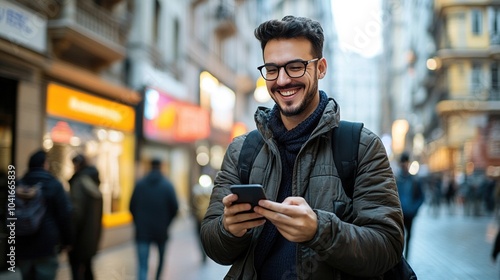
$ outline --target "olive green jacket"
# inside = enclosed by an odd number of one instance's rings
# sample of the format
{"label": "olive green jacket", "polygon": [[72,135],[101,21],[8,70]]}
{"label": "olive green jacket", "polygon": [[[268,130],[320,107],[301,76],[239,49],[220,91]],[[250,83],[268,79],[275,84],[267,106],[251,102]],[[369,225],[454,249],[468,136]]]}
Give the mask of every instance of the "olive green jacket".
{"label": "olive green jacket", "polygon": [[[299,279],[356,279],[360,277],[375,279],[397,263],[402,255],[403,245],[403,222],[401,208],[394,177],[381,139],[364,127],[360,139],[358,162],[358,167],[352,201],[344,192],[334,162],[331,145],[331,130],[339,124],[339,109],[335,101],[331,98],[318,125],[300,151],[296,159],[294,170],[283,170],[278,149],[267,123],[271,109],[260,107],[255,114],[256,124],[266,143],[257,156],[250,173],[249,182],[263,185],[270,200],[276,200],[282,172],[288,172],[292,177],[292,188],[293,196],[302,196],[318,216],[318,230],[312,240],[297,244],[296,269]],[[224,265],[233,265],[224,279],[257,279],[254,267],[254,253],[258,238],[262,230],[262,226],[251,230],[242,237],[236,237],[225,231],[222,225],[224,206],[221,199],[230,193],[229,185],[240,183],[237,167],[238,157],[246,134],[234,139],[228,148],[220,171],[217,176],[208,209],[202,224],[201,233],[202,242],[208,256],[218,263]]]}

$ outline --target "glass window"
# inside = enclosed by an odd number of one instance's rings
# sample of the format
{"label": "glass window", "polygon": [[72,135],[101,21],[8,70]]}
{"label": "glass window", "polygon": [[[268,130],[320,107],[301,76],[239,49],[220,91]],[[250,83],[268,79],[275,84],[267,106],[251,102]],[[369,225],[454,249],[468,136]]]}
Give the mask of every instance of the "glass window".
{"label": "glass window", "polygon": [[472,33],[475,35],[480,35],[482,32],[482,11],[478,9],[473,9],[472,12]]}
{"label": "glass window", "polygon": [[472,84],[475,86],[480,84],[481,65],[478,63],[473,63],[472,70]]}
{"label": "glass window", "polygon": [[492,89],[497,90],[499,89],[499,79],[498,74],[499,76],[498,68],[498,64],[497,62],[493,62],[491,65],[491,83]]}

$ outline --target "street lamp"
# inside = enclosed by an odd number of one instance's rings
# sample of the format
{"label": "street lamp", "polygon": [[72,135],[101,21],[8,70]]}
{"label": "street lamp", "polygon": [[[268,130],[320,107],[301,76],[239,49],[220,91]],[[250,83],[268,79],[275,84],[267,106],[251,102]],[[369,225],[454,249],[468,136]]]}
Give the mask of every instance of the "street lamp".
{"label": "street lamp", "polygon": [[441,67],[441,63],[439,59],[434,57],[432,58],[427,59],[426,64],[427,68],[432,71],[434,71],[440,68]]}
{"label": "street lamp", "polygon": [[254,98],[257,102],[261,103],[265,103],[269,101],[270,100],[270,96],[267,90],[266,84],[264,79],[262,78],[264,77],[259,77],[256,82],[256,87],[254,93]]}
{"label": "street lamp", "polygon": [[405,119],[394,120],[392,127],[392,140],[393,138],[392,146],[394,153],[399,154],[403,152],[405,148],[405,143],[406,135],[409,129],[409,124],[407,120]]}

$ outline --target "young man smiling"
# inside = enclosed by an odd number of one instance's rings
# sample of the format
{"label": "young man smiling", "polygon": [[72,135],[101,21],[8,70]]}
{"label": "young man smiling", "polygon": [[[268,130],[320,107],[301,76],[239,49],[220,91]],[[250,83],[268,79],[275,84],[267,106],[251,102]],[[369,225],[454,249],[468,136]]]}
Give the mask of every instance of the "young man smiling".
{"label": "young man smiling", "polygon": [[380,139],[366,128],[361,131],[357,171],[352,200],[344,191],[334,161],[331,146],[333,128],[338,126],[340,118],[338,103],[318,88],[318,81],[326,76],[327,62],[322,53],[324,37],[322,28],[318,22],[302,17],[287,16],[280,20],[272,20],[262,23],[255,31],[256,38],[261,42],[264,64],[258,68],[266,82],[268,91],[275,103],[274,108],[258,108],[255,114],[256,125],[265,142],[258,154],[250,172],[249,183],[264,185],[268,200],[260,200],[253,213],[244,212],[251,209],[250,204],[234,204],[238,197],[230,192],[230,185],[242,183],[238,172],[238,158],[246,135],[235,138],[228,148],[220,171],[216,177],[210,203],[201,228],[202,242],[209,257],[222,265],[232,265],[225,279],[350,279],[361,277],[376,279],[400,260],[403,248],[403,227],[402,214],[394,178],[385,150]]}

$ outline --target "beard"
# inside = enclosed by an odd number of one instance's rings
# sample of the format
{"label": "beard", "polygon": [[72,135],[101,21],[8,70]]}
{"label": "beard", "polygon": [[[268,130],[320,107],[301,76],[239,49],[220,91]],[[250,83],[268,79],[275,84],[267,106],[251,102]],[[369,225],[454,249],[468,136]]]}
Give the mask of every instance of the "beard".
{"label": "beard", "polygon": [[297,116],[303,113],[310,105],[315,97],[318,93],[318,80],[316,80],[312,86],[306,93],[301,103],[297,106],[291,107],[287,107],[285,108],[275,101],[278,106],[279,110],[281,114],[287,117]]}

